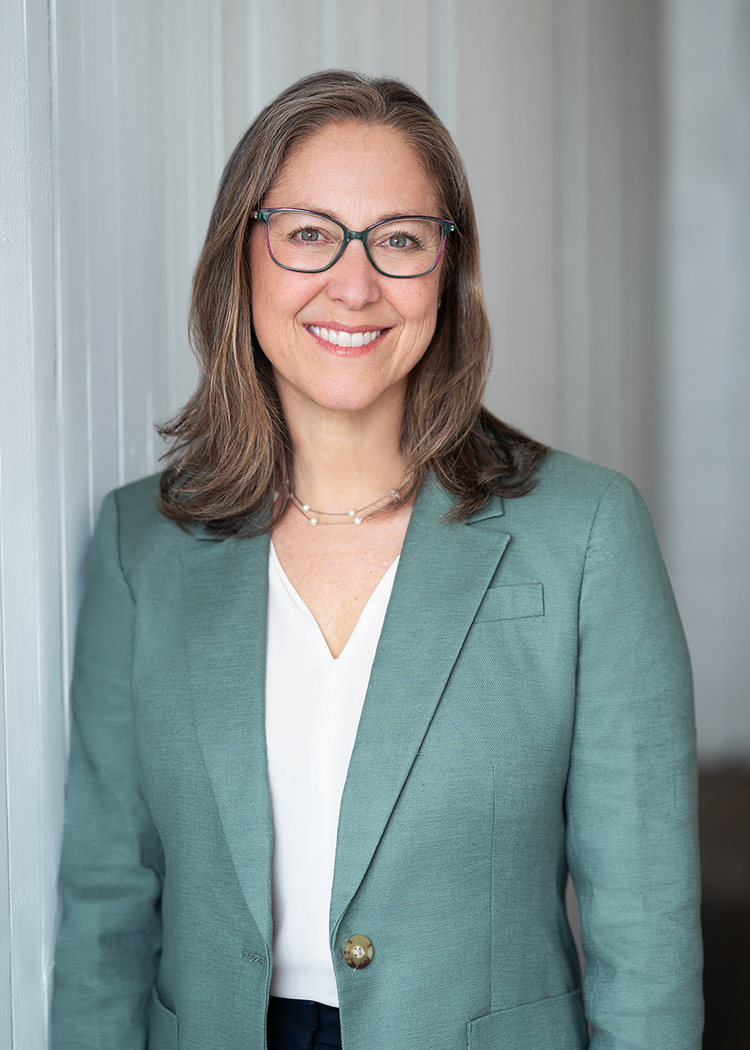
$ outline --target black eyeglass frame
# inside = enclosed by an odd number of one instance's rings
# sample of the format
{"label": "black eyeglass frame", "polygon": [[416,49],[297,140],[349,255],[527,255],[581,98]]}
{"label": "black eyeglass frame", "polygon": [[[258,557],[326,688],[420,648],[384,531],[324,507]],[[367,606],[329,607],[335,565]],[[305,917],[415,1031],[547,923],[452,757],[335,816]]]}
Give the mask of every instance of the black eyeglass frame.
{"label": "black eyeglass frame", "polygon": [[[330,216],[305,209],[291,208],[266,208],[251,212],[249,217],[263,222],[265,229],[265,240],[268,253],[273,262],[281,268],[294,272],[314,274],[324,272],[334,266],[340,259],[351,240],[361,241],[369,261],[375,270],[383,276],[394,279],[409,279],[425,276],[434,271],[442,257],[448,235],[457,231],[453,222],[432,216],[415,215],[397,216],[378,221],[362,231],[352,231]],[[273,255],[270,244],[268,221],[271,215],[280,212],[296,212],[321,218],[336,225],[342,230],[344,235],[341,245],[334,258],[325,266],[312,270],[304,269],[288,266],[278,261]],[[434,263],[428,270],[415,274],[389,274],[382,270],[373,259],[368,242],[369,233],[379,226],[400,219],[421,219],[438,223],[442,229],[442,235],[440,247]]]}

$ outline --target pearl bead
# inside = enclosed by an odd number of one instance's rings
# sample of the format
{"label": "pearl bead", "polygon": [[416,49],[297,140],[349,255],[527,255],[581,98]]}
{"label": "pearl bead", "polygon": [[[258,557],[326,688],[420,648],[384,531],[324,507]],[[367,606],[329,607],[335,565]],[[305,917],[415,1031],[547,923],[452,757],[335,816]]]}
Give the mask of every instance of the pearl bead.
{"label": "pearl bead", "polygon": [[355,509],[351,509],[347,512],[350,517],[354,517],[356,513]]}
{"label": "pearl bead", "polygon": [[312,517],[308,519],[311,526],[315,526],[318,524],[318,520],[316,517]]}
{"label": "pearl bead", "polygon": [[309,504],[303,504],[303,508],[302,506],[303,511],[308,512],[311,508]]}
{"label": "pearl bead", "polygon": [[361,524],[363,519],[360,517],[355,517],[354,519],[354,523],[355,525],[359,525]]}

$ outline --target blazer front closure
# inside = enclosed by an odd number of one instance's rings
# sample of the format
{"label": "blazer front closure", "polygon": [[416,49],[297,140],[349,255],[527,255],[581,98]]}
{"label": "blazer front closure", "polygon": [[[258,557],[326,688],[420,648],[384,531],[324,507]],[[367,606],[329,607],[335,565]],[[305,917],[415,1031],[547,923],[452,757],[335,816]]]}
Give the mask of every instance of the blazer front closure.
{"label": "blazer front closure", "polygon": [[[501,530],[502,502],[499,498],[463,524],[450,524],[441,519],[451,505],[450,497],[430,479],[416,497],[373,666],[341,802],[330,916],[332,940],[368,868],[430,724],[467,633],[511,537]],[[192,686],[191,701],[203,759],[209,774],[221,822],[243,895],[270,955],[272,944],[271,876],[273,836],[265,736],[265,676],[269,538],[216,540],[197,529],[184,554],[186,640]],[[416,676],[414,672],[415,654],[429,654]],[[226,637],[236,638],[236,645],[225,646]]]}

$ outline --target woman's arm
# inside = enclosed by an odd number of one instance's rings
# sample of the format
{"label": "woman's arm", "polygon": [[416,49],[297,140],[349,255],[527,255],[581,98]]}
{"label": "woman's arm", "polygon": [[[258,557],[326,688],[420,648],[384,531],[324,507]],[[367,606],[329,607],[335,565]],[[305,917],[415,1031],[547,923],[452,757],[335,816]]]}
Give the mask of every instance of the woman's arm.
{"label": "woman's arm", "polygon": [[55,976],[53,1035],[55,1050],[140,1050],[146,1045],[147,1005],[154,979],[161,941],[160,900],[163,863],[161,845],[139,785],[131,702],[131,659],[135,613],[134,601],[120,565],[116,496],[106,497],[88,557],[86,594],[79,623],[73,685],[73,718],[65,835],[62,864],[63,920],[58,943]]}
{"label": "woman's arm", "polygon": [[575,729],[566,799],[569,864],[579,899],[586,968],[584,987],[587,1014],[593,1025],[592,1050],[700,1050],[702,1023],[701,963],[696,795],[695,734],[689,659],[677,611],[648,513],[637,492],[623,477],[616,476],[604,494],[590,533],[580,600],[579,664]]}

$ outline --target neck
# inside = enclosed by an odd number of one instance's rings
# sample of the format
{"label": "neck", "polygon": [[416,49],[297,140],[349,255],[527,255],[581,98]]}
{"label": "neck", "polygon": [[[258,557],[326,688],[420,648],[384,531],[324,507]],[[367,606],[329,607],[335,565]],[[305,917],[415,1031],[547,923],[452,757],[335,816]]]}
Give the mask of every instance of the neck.
{"label": "neck", "polygon": [[378,407],[378,411],[331,411],[312,405],[301,412],[282,398],[284,410],[294,450],[293,491],[300,500],[314,507],[332,511],[360,508],[384,496],[402,483],[405,468],[400,446],[403,405],[403,398],[392,399],[392,404]]}

